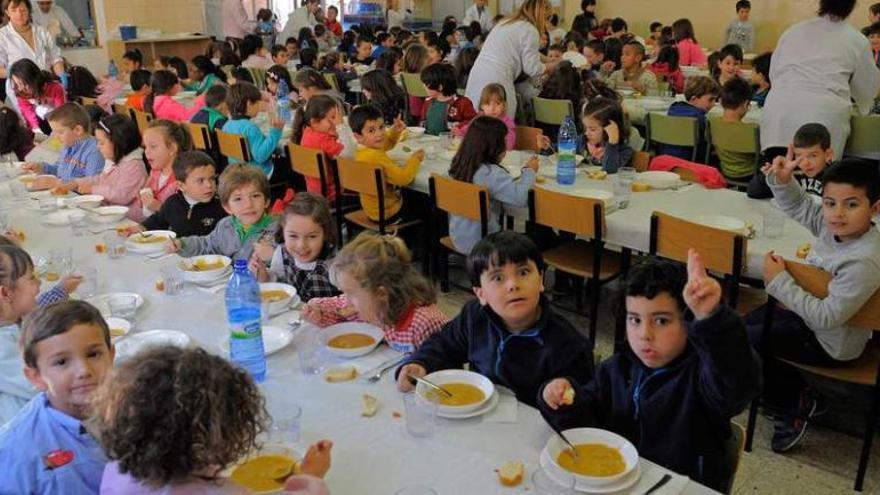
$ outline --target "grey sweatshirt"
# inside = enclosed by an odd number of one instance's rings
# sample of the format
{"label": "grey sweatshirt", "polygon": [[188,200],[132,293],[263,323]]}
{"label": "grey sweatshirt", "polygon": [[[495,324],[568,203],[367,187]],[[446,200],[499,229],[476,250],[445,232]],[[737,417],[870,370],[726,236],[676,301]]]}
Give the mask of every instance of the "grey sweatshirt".
{"label": "grey sweatshirt", "polygon": [[801,317],[830,356],[839,360],[851,360],[860,356],[871,336],[871,331],[847,326],[846,322],[863,307],[868,300],[880,287],[880,231],[873,227],[857,239],[843,242],[836,239],[826,226],[822,214],[822,205],[809,198],[801,186],[794,179],[784,185],[777,183],[775,173],[767,176],[767,182],[783,212],[809,229],[817,239],[807,259],[809,263],[830,273],[832,277],[828,287],[828,296],[824,299],[818,299],[801,288],[787,271],[782,272],[767,284],[766,291]]}
{"label": "grey sweatshirt", "polygon": [[754,26],[750,21],[742,22],[735,18],[727,27],[725,33],[725,39],[727,40],[727,44],[735,44],[740,46],[744,52],[748,53],[752,50],[754,42]]}
{"label": "grey sweatshirt", "polygon": [[[495,164],[482,164],[473,176],[472,182],[477,185],[486,187],[490,196],[489,233],[497,232],[501,230],[498,220],[503,210],[503,203],[515,207],[523,207],[527,205],[528,199],[528,192],[536,182],[536,173],[531,169],[525,167],[519,180],[514,180],[505,169]],[[474,245],[481,239],[480,222],[471,220],[455,215],[449,215],[449,233],[455,247],[462,253],[469,254]]]}
{"label": "grey sweatshirt", "polygon": [[232,223],[232,215],[220,220],[210,234],[203,236],[190,236],[181,238],[181,247],[179,255],[186,257],[211,254],[224,255],[234,259],[249,259],[253,251],[253,243],[258,240],[264,235],[274,233],[277,225],[277,220],[268,224],[261,234],[250,237],[245,243],[241,241]]}

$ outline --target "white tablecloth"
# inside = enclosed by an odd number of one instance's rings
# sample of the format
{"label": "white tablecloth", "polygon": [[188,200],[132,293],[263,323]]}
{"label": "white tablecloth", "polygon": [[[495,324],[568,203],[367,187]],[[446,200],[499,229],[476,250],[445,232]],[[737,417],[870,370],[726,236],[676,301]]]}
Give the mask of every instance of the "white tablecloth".
{"label": "white tablecloth", "polygon": [[[325,437],[334,440],[333,467],[326,478],[332,493],[338,494],[387,495],[407,485],[430,484],[442,495],[514,493],[498,484],[494,470],[508,460],[523,460],[529,474],[538,466],[539,453],[552,434],[535,409],[519,403],[516,423],[492,422],[488,419],[439,420],[434,437],[429,439],[414,439],[406,434],[404,418],[393,418],[392,411],[403,412],[402,399],[388,373],[379,383],[370,385],[357,382],[330,384],[319,378],[306,378],[300,373],[295,349],[316,328],[305,325],[297,331],[293,345],[269,357],[268,379],[261,386],[267,398],[270,413],[281,414],[290,404],[299,404],[303,410],[302,429],[303,445]],[[29,208],[34,201],[28,200],[26,207],[18,203],[10,212],[12,225],[25,230],[28,238],[24,247],[34,256],[40,256],[62,243],[73,248],[75,266],[94,266],[98,272],[98,292],[133,291],[145,296],[145,303],[134,318],[133,332],[157,329],[176,329],[187,333],[195,343],[220,354],[219,343],[227,337],[222,295],[190,290],[183,295],[167,296],[156,291],[154,286],[160,267],[176,263],[176,257],[153,261],[130,253],[115,261],[95,253],[93,245],[101,240],[100,234],[73,238],[70,227],[48,227],[39,223],[39,212]],[[705,494],[714,492],[677,474],[658,494]],[[642,478],[630,493],[642,493],[668,471],[644,459]],[[361,397],[366,392],[379,398],[382,407],[374,418],[359,416]],[[5,184],[0,184],[0,204],[10,205],[9,191]],[[294,317],[292,312],[273,318],[272,323],[283,323]]]}

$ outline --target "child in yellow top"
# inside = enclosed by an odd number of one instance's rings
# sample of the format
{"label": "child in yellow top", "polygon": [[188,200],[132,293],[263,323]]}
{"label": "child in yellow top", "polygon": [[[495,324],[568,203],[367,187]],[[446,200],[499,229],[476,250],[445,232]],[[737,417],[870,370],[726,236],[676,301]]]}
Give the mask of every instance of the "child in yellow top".
{"label": "child in yellow top", "polygon": [[[349,116],[349,122],[355,138],[359,144],[354,156],[357,161],[381,166],[387,182],[385,190],[385,222],[395,222],[402,208],[402,199],[398,191],[392,186],[405,186],[413,181],[424,158],[424,150],[418,150],[401,166],[396,164],[386,153],[398,143],[405,128],[405,124],[400,119],[396,120],[392,128],[386,131],[382,111],[374,105],[362,105],[355,108]],[[369,218],[374,221],[379,221],[379,208],[378,197],[361,193],[360,198],[362,207]]]}

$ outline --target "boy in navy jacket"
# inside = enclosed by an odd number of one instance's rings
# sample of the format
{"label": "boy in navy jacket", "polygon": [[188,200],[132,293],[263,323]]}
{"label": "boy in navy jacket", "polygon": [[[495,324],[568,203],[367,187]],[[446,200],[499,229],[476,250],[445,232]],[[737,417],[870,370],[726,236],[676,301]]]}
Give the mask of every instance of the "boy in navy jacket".
{"label": "boy in navy jacket", "polygon": [[[687,101],[678,101],[672,104],[667,112],[667,116],[690,117],[696,119],[698,124],[699,134],[697,157],[703,157],[707,145],[703,131],[705,127],[706,115],[713,107],[720,94],[720,88],[714,80],[707,76],[695,76],[687,79],[684,96]],[[673,145],[665,145],[660,148],[660,154],[665,154],[688,160],[692,159],[692,148]]]}
{"label": "boy in navy jacket", "polygon": [[[569,378],[556,378],[545,385],[538,400],[542,413],[562,429],[589,426],[608,429],[628,438],[644,457],[719,491],[726,492],[733,473],[725,445],[731,437],[730,419],[743,410],[760,390],[760,364],[749,343],[743,322],[734,311],[721,303],[721,288],[717,281],[708,277],[698,254],[693,249],[689,252],[687,285],[680,267],[672,262],[649,260],[633,268],[625,290],[627,347],[600,365],[592,382],[585,384]],[[686,315],[686,305],[692,313]]]}
{"label": "boy in navy jacket", "polygon": [[470,362],[470,369],[513,391],[518,400],[533,406],[540,386],[546,380],[555,376],[571,376],[585,383],[593,377],[592,345],[588,338],[577,332],[571,324],[555,312],[547,300],[542,296],[544,264],[540,251],[528,237],[507,230],[488,235],[474,247],[468,258],[468,270],[477,300],[468,302],[457,317],[425,342],[397,371],[398,386],[404,393],[413,389],[411,378],[442,369],[459,368]]}

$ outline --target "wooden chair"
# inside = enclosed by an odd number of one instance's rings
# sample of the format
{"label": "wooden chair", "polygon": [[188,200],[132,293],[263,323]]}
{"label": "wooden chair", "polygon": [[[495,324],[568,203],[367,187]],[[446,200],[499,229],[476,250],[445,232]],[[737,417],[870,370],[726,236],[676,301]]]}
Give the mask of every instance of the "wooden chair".
{"label": "wooden chair", "polygon": [[[872,443],[880,413],[880,345],[876,338],[869,342],[862,354],[858,359],[833,367],[812,366],[783,359],[779,359],[792,366],[807,372],[827,378],[853,384],[862,385],[872,388],[871,400],[854,487],[855,491],[862,491]],[[831,277],[829,273],[813,266],[785,260],[786,270],[800,287],[817,298],[823,299],[828,296],[828,287]],[[880,334],[880,291],[877,291],[856,314],[847,321],[848,326],[872,330]],[[745,450],[751,451],[757,413],[758,399],[751,404],[749,414]],[[763,324],[762,335],[766,335],[773,323],[773,311],[767,311]],[[768,304],[775,304],[775,300],[768,294]]]}
{"label": "wooden chair", "polygon": [[127,105],[121,104],[113,104],[114,114],[123,115],[132,118],[131,109]]}
{"label": "wooden chair", "polygon": [[212,148],[211,133],[207,125],[194,123],[185,123],[188,129],[192,138],[194,148],[200,150],[209,150]]}
{"label": "wooden chair", "polygon": [[245,137],[238,134],[229,133],[219,130],[215,131],[217,139],[217,145],[222,156],[229,158],[234,158],[243,163],[251,162],[251,155],[247,141]]}
{"label": "wooden chair", "polygon": [[392,227],[394,231],[420,224],[421,220],[412,220],[388,225],[385,215],[385,178],[381,167],[361,162],[348,158],[340,157],[337,161],[337,174],[341,190],[337,191],[336,200],[338,209],[342,210],[342,190],[346,190],[361,194],[371,195],[377,198],[378,202],[379,217],[378,222],[369,218],[362,208],[343,215],[343,220],[351,224],[356,225],[362,228],[377,231],[384,236]]}
{"label": "wooden chair", "polygon": [[330,72],[324,72],[322,75],[327,82],[331,87],[334,91],[340,92],[340,84],[335,74]]}
{"label": "wooden chair", "polygon": [[[529,192],[529,214],[531,222],[558,230],[568,232],[589,240],[574,240],[543,252],[544,262],[557,270],[586,280],[590,289],[590,320],[589,335],[591,343],[595,343],[600,289],[602,285],[619,274],[623,265],[620,254],[604,251],[605,217],[605,206],[602,200],[571,195],[537,187]],[[576,300],[579,307],[582,287],[578,287]]]}
{"label": "wooden chair", "polygon": [[429,189],[432,205],[434,209],[434,265],[439,270],[441,290],[446,293],[449,289],[448,264],[448,251],[466,256],[470,253],[463,253],[457,250],[452,241],[450,236],[441,237],[439,233],[443,229],[437,228],[445,219],[446,215],[441,215],[440,212],[456,215],[480,223],[482,237],[487,237],[490,211],[488,190],[484,187],[433,173],[429,179]]}
{"label": "wooden chair", "polygon": [[696,162],[700,137],[700,129],[697,119],[690,117],[681,117],[669,116],[658,113],[649,112],[646,118],[647,138],[649,148],[654,144],[688,147],[692,148],[691,161]]}
{"label": "wooden chair", "polygon": [[149,124],[153,119],[153,115],[150,113],[132,108],[130,110],[132,117],[135,122],[139,132],[143,135]]}
{"label": "wooden chair", "polygon": [[878,136],[880,136],[880,115],[869,115],[867,116],[853,116],[851,122],[851,130],[844,153],[846,156],[867,157],[876,159],[877,155],[880,154],[880,142],[878,142]]}
{"label": "wooden chair", "polygon": [[650,153],[642,151],[637,151],[633,156],[632,162],[636,172],[643,172],[648,171],[651,157]]}
{"label": "wooden chair", "polygon": [[[710,146],[706,147],[705,163],[709,163],[711,151],[713,147],[720,158],[722,172],[725,166],[719,152],[727,152],[747,154],[751,154],[753,158],[752,165],[752,174],[754,174],[761,165],[761,151],[759,126],[753,123],[735,122],[725,122],[718,118],[707,119],[707,140]],[[727,184],[741,190],[748,186],[748,180],[731,179],[724,176]]]}
{"label": "wooden chair", "polygon": [[535,121],[539,123],[556,126],[561,126],[567,116],[574,116],[574,109],[570,100],[554,99],[550,99],[538,97],[533,97],[532,102],[534,111]]}
{"label": "wooden chair", "polygon": [[[319,180],[321,187],[321,195],[327,198],[329,197],[328,178],[330,178],[334,183],[338,195],[339,188],[338,179],[333,172],[333,167],[325,161],[324,153],[320,150],[306,147],[292,143],[287,144],[287,154],[289,158],[292,170],[306,178],[310,178]],[[334,204],[333,207],[336,219],[337,239],[342,242],[342,210]]]}
{"label": "wooden chair", "polygon": [[539,128],[522,126],[517,126],[515,129],[516,134],[515,145],[514,149],[517,150],[540,152],[541,150],[538,144],[538,138],[543,135],[543,131]]}
{"label": "wooden chair", "polygon": [[80,98],[79,96],[80,103],[82,106],[97,105],[97,98],[81,96]]}
{"label": "wooden chair", "polygon": [[654,211],[651,218],[650,241],[650,254],[686,263],[688,258],[688,249],[693,248],[699,252],[707,269],[724,275],[728,282],[727,296],[730,306],[736,308],[738,301],[739,285],[747,251],[747,239],[740,233],[714,228],[679,218],[662,212]]}
{"label": "wooden chair", "polygon": [[267,69],[255,68],[247,68],[252,77],[255,85],[259,88],[265,88],[265,84]]}

